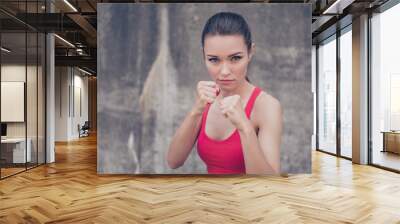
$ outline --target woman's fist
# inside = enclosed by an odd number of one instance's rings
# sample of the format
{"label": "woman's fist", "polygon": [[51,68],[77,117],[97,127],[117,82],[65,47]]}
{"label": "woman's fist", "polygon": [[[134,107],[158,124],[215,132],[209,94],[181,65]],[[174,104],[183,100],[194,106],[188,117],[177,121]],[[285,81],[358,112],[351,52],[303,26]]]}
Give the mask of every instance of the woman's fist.
{"label": "woman's fist", "polygon": [[242,130],[248,121],[244,110],[242,104],[241,97],[238,95],[233,95],[224,98],[220,100],[218,100],[219,107],[221,112],[226,118],[230,120],[235,127],[240,130]]}
{"label": "woman's fist", "polygon": [[215,100],[220,90],[216,83],[212,81],[199,81],[197,85],[197,93],[196,108],[201,111],[203,111],[208,102],[209,103],[212,104]]}

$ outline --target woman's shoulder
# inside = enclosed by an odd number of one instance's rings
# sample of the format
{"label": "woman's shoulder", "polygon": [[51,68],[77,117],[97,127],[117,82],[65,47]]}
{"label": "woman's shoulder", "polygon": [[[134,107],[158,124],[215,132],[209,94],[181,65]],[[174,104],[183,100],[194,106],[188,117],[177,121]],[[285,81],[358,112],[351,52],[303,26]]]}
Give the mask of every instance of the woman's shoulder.
{"label": "woman's shoulder", "polygon": [[261,91],[255,102],[255,107],[257,107],[259,109],[263,109],[272,108],[277,109],[281,108],[281,105],[279,100],[266,91],[262,90]]}
{"label": "woman's shoulder", "polygon": [[[259,95],[256,99],[253,110],[254,110],[256,117],[258,118],[262,118],[267,116],[264,115],[273,115],[273,117],[281,115],[283,110],[280,101],[269,93],[267,91],[261,90],[261,91]],[[256,115],[261,115],[259,116]]]}

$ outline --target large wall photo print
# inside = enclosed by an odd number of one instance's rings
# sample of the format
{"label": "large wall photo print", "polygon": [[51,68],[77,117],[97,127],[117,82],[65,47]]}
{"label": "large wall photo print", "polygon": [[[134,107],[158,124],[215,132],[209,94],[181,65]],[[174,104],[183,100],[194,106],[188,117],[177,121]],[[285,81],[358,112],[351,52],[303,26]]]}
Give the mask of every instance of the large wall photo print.
{"label": "large wall photo print", "polygon": [[248,3],[244,4],[222,3],[208,4],[190,3],[180,4],[176,3],[164,4],[142,3],[120,4],[104,3],[98,5],[98,138],[97,170],[99,174],[254,174],[311,173],[311,138],[313,130],[313,96],[311,89],[311,6],[307,4],[296,4]]}

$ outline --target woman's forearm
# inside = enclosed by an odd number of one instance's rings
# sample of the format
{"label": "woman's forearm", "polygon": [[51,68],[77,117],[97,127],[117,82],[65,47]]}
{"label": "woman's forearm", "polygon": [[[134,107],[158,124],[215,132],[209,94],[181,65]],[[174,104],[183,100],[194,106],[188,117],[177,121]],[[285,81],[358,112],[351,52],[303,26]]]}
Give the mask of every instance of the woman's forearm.
{"label": "woman's forearm", "polygon": [[176,132],[170,144],[168,151],[167,160],[169,167],[174,169],[182,166],[190,153],[196,141],[201,124],[202,110],[194,108],[188,114],[185,118],[181,125]]}
{"label": "woman's forearm", "polygon": [[278,174],[279,171],[274,169],[267,161],[259,143],[259,141],[256,133],[250,122],[246,127],[239,131],[242,146],[246,170],[246,174]]}

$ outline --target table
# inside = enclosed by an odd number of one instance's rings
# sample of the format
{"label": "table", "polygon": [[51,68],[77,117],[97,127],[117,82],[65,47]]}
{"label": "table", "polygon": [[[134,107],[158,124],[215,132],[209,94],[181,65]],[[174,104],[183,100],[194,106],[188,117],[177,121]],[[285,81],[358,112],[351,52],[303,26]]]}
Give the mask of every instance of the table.
{"label": "table", "polygon": [[383,133],[383,151],[381,152],[390,152],[398,154],[400,154],[400,131],[384,131],[380,132]]}

